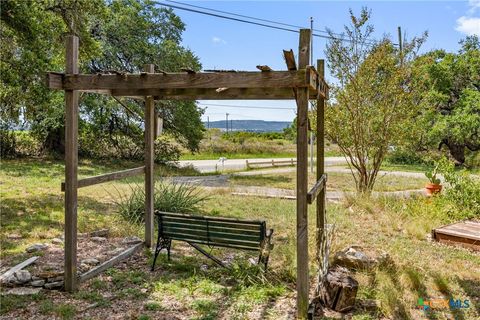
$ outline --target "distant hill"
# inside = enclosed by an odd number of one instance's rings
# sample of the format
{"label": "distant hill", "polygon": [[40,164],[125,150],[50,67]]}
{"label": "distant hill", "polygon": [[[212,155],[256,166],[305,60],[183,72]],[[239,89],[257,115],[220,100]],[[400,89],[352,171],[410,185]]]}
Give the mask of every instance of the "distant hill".
{"label": "distant hill", "polygon": [[[238,131],[266,132],[282,132],[284,128],[285,128],[291,125],[291,122],[285,121],[274,121],[252,120],[229,120],[228,126],[229,130]],[[225,120],[221,120],[219,121],[210,121],[209,126],[211,128],[216,128],[220,129],[224,131],[226,130]],[[204,122],[205,127],[207,128],[208,124]]]}

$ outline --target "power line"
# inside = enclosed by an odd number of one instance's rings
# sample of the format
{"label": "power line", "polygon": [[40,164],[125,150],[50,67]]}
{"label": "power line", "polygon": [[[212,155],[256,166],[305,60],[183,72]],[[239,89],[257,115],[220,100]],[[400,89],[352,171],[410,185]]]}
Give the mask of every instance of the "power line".
{"label": "power line", "polygon": [[204,103],[196,102],[201,106],[211,106],[216,107],[216,106],[220,107],[233,108],[238,108],[253,109],[257,109],[276,110],[296,110],[296,108],[292,107],[278,107],[264,106],[266,107],[258,106],[246,106],[234,105],[218,104],[214,104]]}
{"label": "power line", "polygon": [[[198,10],[179,6],[166,3],[162,3],[158,1],[153,1],[155,4],[172,8],[201,14],[234,21],[241,22],[254,25],[285,31],[296,33],[299,33],[299,30],[296,30],[283,27],[274,26],[263,23],[256,22],[222,15]],[[354,41],[346,38],[329,36],[315,33],[312,33],[312,36],[322,38],[333,40],[339,40],[348,42],[352,42]],[[211,9],[182,3],[184,5],[201,8],[212,11],[216,12],[220,12],[220,10]],[[262,21],[267,21],[269,20],[245,16],[251,19]],[[275,24],[284,25],[288,25],[283,23],[277,22],[270,22]],[[230,15],[242,16],[224,11],[222,11]],[[375,44],[368,41],[367,45],[373,46]],[[314,31],[323,32],[327,32],[322,30],[316,30]],[[170,1],[170,2],[179,3],[179,2]],[[290,25],[293,27],[297,27],[298,26]]]}
{"label": "power line", "polygon": [[[305,28],[302,26],[294,25],[276,21],[265,19],[239,14],[234,13],[210,8],[200,6],[172,0],[166,0],[166,1],[191,7],[207,10],[214,12],[216,12],[230,15],[249,19],[254,20],[271,23],[295,28],[300,28],[298,29]],[[331,34],[328,31],[316,29],[312,29],[315,31],[327,34]],[[340,36],[340,34],[332,33],[333,34]]]}

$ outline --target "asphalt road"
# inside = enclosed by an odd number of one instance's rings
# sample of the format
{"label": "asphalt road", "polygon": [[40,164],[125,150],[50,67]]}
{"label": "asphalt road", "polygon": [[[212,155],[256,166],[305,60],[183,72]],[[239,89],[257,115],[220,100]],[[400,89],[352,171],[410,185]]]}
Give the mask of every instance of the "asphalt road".
{"label": "asphalt road", "polygon": [[[178,162],[181,167],[192,165],[200,172],[211,172],[229,170],[227,171],[240,170],[246,170],[246,159],[227,159],[222,162],[222,161],[218,159],[216,160],[183,160]],[[341,165],[346,164],[344,157],[326,157],[325,160],[325,165],[328,166]],[[263,158],[264,159],[248,159],[249,162],[271,161],[272,158],[267,159]],[[289,160],[292,158],[275,158],[274,160],[278,161],[285,160]]]}

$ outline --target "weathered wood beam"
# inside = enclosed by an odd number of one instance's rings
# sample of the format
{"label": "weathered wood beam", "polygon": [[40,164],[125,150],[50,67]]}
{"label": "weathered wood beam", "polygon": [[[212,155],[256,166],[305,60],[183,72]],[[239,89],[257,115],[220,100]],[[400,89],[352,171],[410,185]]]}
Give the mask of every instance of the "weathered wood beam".
{"label": "weathered wood beam", "polygon": [[[296,306],[297,304],[297,319],[307,319],[309,302],[309,270],[308,247],[308,207],[307,200],[308,166],[308,140],[307,135],[309,87],[297,89],[297,175],[296,224],[297,246],[297,279],[296,283],[297,295]],[[300,29],[299,52],[299,59],[298,68],[305,69],[310,59],[310,41],[311,33],[310,29]]]}
{"label": "weathered wood beam", "polygon": [[[112,181],[130,177],[141,174],[145,173],[145,166],[141,167],[123,170],[101,175],[80,179],[77,182],[77,188],[80,188]],[[61,187],[61,192],[65,191],[65,182],[62,182]]]}
{"label": "weathered wood beam", "polygon": [[64,73],[52,72],[48,72],[45,76],[45,84],[48,88],[52,89],[63,90],[63,79]]}
{"label": "weathered wood beam", "polygon": [[297,70],[297,68],[296,64],[293,50],[289,49],[291,50],[283,50],[284,58],[287,65],[288,70],[291,71]]}
{"label": "weathered wood beam", "polygon": [[143,243],[141,242],[127,249],[121,253],[104,262],[96,267],[79,276],[78,278],[79,282],[84,282],[94,277],[104,271],[110,268],[119,262],[131,256],[137,251],[143,247]]}
{"label": "weathered wood beam", "polygon": [[306,81],[309,85],[309,89],[313,92],[316,92],[318,87],[318,74],[314,67],[310,66],[307,66],[306,69],[306,77],[307,77]]}
{"label": "weathered wood beam", "polygon": [[[317,124],[317,130],[316,134],[317,138],[317,144],[316,155],[317,159],[316,166],[316,170],[317,180],[318,180],[325,176],[325,168],[324,164],[325,158],[325,132],[324,128],[325,124],[325,101],[328,96],[328,86],[323,89],[326,94],[323,96],[319,95],[316,108]],[[325,188],[322,189],[316,204],[317,250],[317,258],[325,260],[323,257],[319,257],[320,253],[320,242],[325,235],[326,207],[325,209],[326,197],[326,178],[325,180]],[[319,85],[326,84],[324,79],[325,75],[325,62],[322,58],[317,61],[317,69],[320,76]],[[320,87],[319,92],[322,90]]]}
{"label": "weathered wood beam", "polygon": [[[78,92],[67,90],[65,94],[66,115],[65,120],[65,220],[64,273],[64,282],[66,291],[71,292],[75,291],[77,287],[77,203],[77,186],[78,152]],[[73,34],[66,37],[66,72],[70,74],[78,74],[79,38]]]}
{"label": "weathered wood beam", "polygon": [[256,68],[261,71],[264,72],[268,72],[273,71],[268,65],[257,65]]}
{"label": "weathered wood beam", "polygon": [[[312,204],[315,199],[317,198],[318,194],[324,190],[326,181],[326,174],[323,174],[317,181],[313,187],[308,191],[307,196],[307,202],[310,204]],[[319,202],[323,201],[323,199],[319,198]]]}
{"label": "weathered wood beam", "polygon": [[[215,89],[223,87],[234,88],[287,88],[306,87],[310,85],[306,80],[305,70],[300,70],[296,71],[247,72],[225,73],[194,73],[196,74],[180,73],[156,74],[152,73],[119,75],[113,74],[99,74],[95,75],[81,74],[68,74],[49,73],[47,85],[52,83],[51,89],[80,90],[109,90],[132,89],[171,89],[194,88],[207,88]],[[63,86],[59,88],[59,83],[63,80]]]}
{"label": "weathered wood beam", "polygon": [[[149,95],[145,97],[145,109],[144,113],[145,117],[145,131],[144,135],[145,143],[145,152],[144,156],[145,166],[145,214],[144,218],[145,222],[145,245],[149,248],[153,246],[154,236],[154,134],[155,130],[154,126],[155,122],[154,118],[155,116],[155,108],[153,96]],[[150,74],[154,72],[154,64],[146,64],[143,69]]]}
{"label": "weathered wood beam", "polygon": [[[194,100],[198,99],[207,100],[227,100],[234,99],[257,100],[274,100],[295,99],[292,88],[235,88],[221,87],[216,89],[208,88],[194,88],[172,89],[138,89],[134,88],[126,89],[99,90],[82,90],[82,92],[104,94],[120,97],[124,97],[142,100],[149,95],[154,96],[154,100]],[[318,95],[325,97],[321,89],[317,94],[316,90],[310,90],[310,99],[317,99]],[[64,87],[55,84],[53,89],[61,89]]]}
{"label": "weathered wood beam", "polygon": [[[153,95],[155,100],[229,100],[233,99],[252,100],[287,100],[295,99],[295,97],[292,89],[286,88],[228,88],[224,90],[212,89],[166,89],[130,90],[112,90],[112,94],[116,96],[126,96],[131,97],[135,96],[139,98],[144,99],[143,94],[149,94]],[[310,93],[310,99],[316,99],[318,94],[314,91]]]}

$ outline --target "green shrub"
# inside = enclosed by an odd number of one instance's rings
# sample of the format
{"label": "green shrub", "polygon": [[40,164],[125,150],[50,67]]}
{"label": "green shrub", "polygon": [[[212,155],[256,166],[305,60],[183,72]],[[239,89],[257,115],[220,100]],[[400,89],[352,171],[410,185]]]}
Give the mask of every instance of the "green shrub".
{"label": "green shrub", "polygon": [[445,181],[448,185],[443,193],[443,198],[453,205],[455,212],[451,212],[452,216],[460,218],[480,218],[480,179],[469,174],[465,169],[461,170],[455,170],[455,165],[444,157],[439,163],[440,172],[443,174]]}
{"label": "green shrub", "polygon": [[[182,213],[194,213],[201,212],[201,203],[208,198],[202,194],[196,185],[157,182],[154,188],[154,210],[159,211]],[[140,224],[144,222],[145,206],[145,196],[144,187],[139,185],[135,185],[131,187],[131,194],[127,196],[120,196],[116,203],[118,212],[128,221],[134,224]]]}
{"label": "green shrub", "polygon": [[425,156],[416,151],[403,148],[397,148],[394,150],[389,152],[386,157],[386,162],[393,164],[413,165],[416,164],[429,164],[428,160],[423,157]]}

